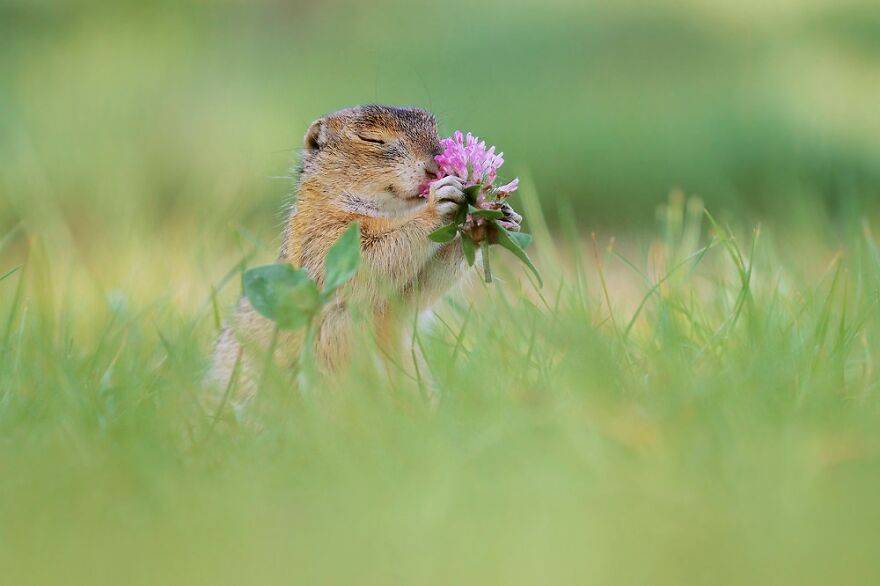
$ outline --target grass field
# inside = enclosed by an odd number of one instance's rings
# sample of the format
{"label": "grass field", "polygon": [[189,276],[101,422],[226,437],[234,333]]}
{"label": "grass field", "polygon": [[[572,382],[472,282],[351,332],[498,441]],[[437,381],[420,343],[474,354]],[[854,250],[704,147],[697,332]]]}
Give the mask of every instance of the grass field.
{"label": "grass field", "polygon": [[[3,279],[0,427],[2,562],[8,583],[459,583],[467,581],[506,583],[873,583],[880,575],[876,547],[880,531],[880,414],[878,402],[880,247],[868,224],[838,234],[785,235],[713,225],[697,201],[674,195],[661,211],[661,230],[627,250],[603,237],[579,242],[575,233],[553,239],[532,197],[523,198],[537,238],[535,253],[548,284],[538,292],[513,264],[496,286],[475,285],[437,309],[441,319],[412,339],[427,354],[430,373],[380,375],[368,340],[355,363],[313,395],[302,397],[280,373],[273,373],[243,426],[216,425],[197,401],[209,346],[217,331],[210,283],[166,283],[166,267],[139,272],[138,278],[155,287],[130,298],[124,291],[103,291],[78,260],[49,254],[39,238],[20,231],[6,240],[28,242],[26,267]],[[443,392],[436,410],[425,400],[430,377]],[[218,297],[238,294],[234,277]]]}
{"label": "grass field", "polygon": [[[643,2],[543,1],[414,3],[391,0],[372,2],[44,2],[0,1],[0,584],[871,584],[880,583],[880,124],[875,110],[880,81],[880,14],[874,2],[812,0]],[[269,372],[260,395],[237,427],[203,406],[201,384],[218,328],[241,290],[241,270],[275,260],[291,163],[309,121],[330,109],[370,101],[421,105],[437,111],[443,131],[471,129],[506,150],[504,174],[524,179],[512,205],[523,212],[545,285],[540,290],[503,250],[493,256],[496,285],[473,284],[444,300],[408,343],[427,363],[380,372],[374,342],[366,335],[352,364],[304,397],[283,372]]]}

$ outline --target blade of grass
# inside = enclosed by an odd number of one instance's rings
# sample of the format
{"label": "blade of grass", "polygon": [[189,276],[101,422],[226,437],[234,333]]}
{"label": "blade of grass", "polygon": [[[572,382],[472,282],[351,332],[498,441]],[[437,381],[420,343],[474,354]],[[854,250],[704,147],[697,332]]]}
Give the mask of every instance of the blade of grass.
{"label": "blade of grass", "polygon": [[0,276],[0,282],[11,276],[21,269],[24,265],[19,265],[15,267],[14,267],[1,275]]}

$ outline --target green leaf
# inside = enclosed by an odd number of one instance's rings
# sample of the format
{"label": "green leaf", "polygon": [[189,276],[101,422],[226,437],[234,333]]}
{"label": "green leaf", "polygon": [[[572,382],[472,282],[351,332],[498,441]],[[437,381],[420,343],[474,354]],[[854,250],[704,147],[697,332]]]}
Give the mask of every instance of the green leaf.
{"label": "green leaf", "polygon": [[475,256],[476,246],[472,239],[468,236],[462,233],[461,242],[462,250],[466,260],[469,266],[473,267],[475,260]]}
{"label": "green leaf", "polygon": [[467,187],[462,191],[466,197],[469,204],[474,204],[482,188],[481,184],[471,186]]}
{"label": "green leaf", "polygon": [[533,238],[530,234],[519,232],[508,232],[509,236],[518,244],[520,248],[525,249],[533,242]]}
{"label": "green leaf", "polygon": [[263,316],[277,323],[280,329],[293,330],[305,325],[321,306],[320,295],[316,284],[303,269],[297,270],[286,264],[271,264],[248,269],[243,276],[244,293],[254,308]]}
{"label": "green leaf", "polygon": [[442,227],[432,232],[427,237],[434,242],[443,243],[451,241],[455,236],[459,227],[454,223]]}
{"label": "green leaf", "polygon": [[504,217],[504,213],[499,210],[495,210],[479,208],[469,205],[468,208],[470,215],[490,219],[500,219]]}
{"label": "green leaf", "polygon": [[465,222],[468,214],[469,205],[467,206],[463,205],[459,207],[453,220],[453,224],[460,225]]}
{"label": "green leaf", "polygon": [[514,238],[510,232],[501,226],[496,224],[498,231],[498,244],[510,251],[519,258],[522,262],[526,264],[538,280],[539,286],[543,287],[543,282],[541,277],[528,255]]}
{"label": "green leaf", "polygon": [[347,229],[328,251],[325,262],[324,292],[325,296],[351,279],[357,271],[361,261],[360,248],[360,232],[359,225],[356,221]]}

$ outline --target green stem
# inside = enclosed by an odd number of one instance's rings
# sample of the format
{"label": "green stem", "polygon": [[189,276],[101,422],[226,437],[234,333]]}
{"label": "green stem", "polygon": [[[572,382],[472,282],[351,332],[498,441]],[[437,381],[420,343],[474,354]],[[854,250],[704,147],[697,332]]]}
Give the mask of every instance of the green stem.
{"label": "green stem", "polygon": [[299,370],[298,379],[301,393],[306,393],[310,391],[314,384],[316,376],[316,366],[314,350],[314,343],[317,330],[317,317],[313,317],[308,324],[305,337],[299,359]]}
{"label": "green stem", "polygon": [[489,243],[487,238],[480,243],[484,272],[484,279],[486,283],[492,283],[492,277],[489,258]]}

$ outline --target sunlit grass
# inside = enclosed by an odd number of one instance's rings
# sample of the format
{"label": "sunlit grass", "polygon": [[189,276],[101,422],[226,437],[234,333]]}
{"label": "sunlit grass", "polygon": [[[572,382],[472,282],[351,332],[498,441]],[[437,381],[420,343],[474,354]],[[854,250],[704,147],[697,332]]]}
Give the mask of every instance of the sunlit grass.
{"label": "sunlit grass", "polygon": [[[528,189],[525,205],[538,241],[533,251],[548,284],[538,291],[516,264],[497,264],[501,283],[486,287],[478,281],[438,307],[433,325],[422,325],[412,340],[427,356],[423,368],[379,369],[369,338],[351,365],[307,397],[299,394],[286,373],[272,372],[241,426],[219,425],[200,399],[202,377],[216,326],[211,296],[224,274],[185,287],[187,303],[176,302],[162,265],[142,265],[141,276],[151,289],[147,298],[88,287],[81,263],[60,267],[37,239],[20,229],[3,244],[27,249],[24,267],[0,280],[0,433],[2,561],[12,583],[140,581],[144,583],[307,581],[331,577],[344,582],[564,582],[587,578],[616,583],[771,582],[870,582],[880,571],[873,552],[880,510],[873,497],[880,486],[880,415],[877,411],[880,250],[868,223],[791,250],[770,230],[730,227],[677,194],[662,208],[655,238],[547,239],[550,234]],[[222,306],[239,292],[238,269],[229,265],[233,277],[220,292]],[[250,246],[241,255],[259,261],[270,254]],[[175,264],[187,265],[189,253],[166,251]]]}

